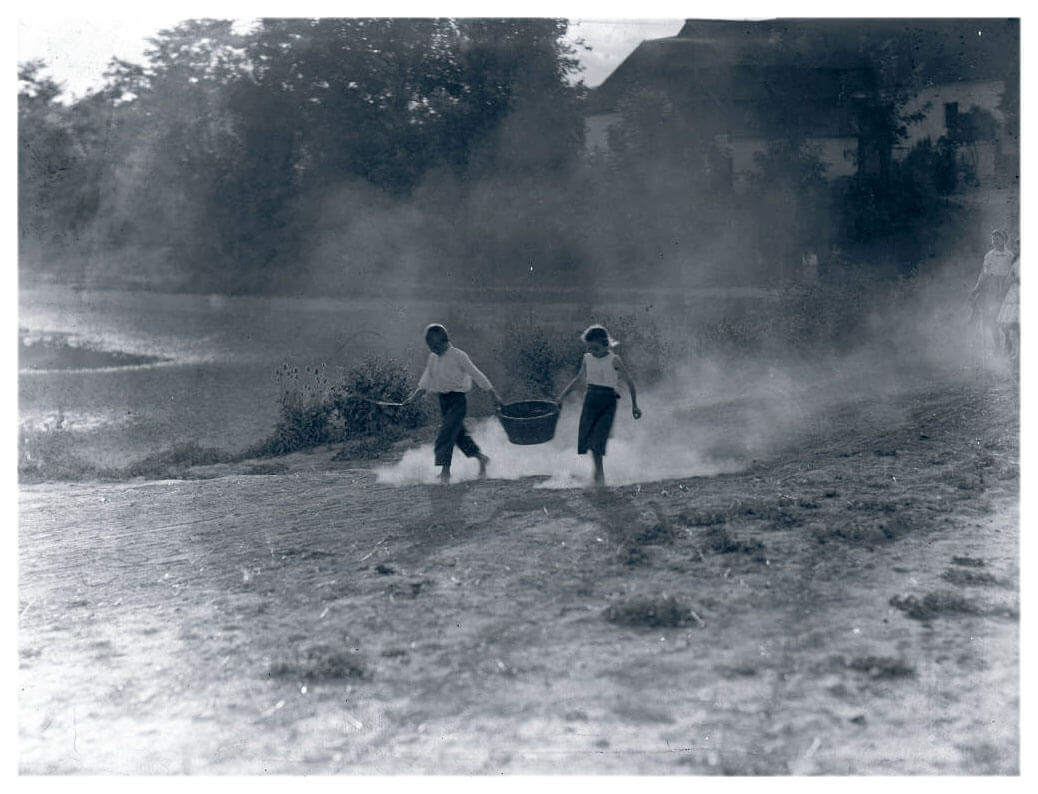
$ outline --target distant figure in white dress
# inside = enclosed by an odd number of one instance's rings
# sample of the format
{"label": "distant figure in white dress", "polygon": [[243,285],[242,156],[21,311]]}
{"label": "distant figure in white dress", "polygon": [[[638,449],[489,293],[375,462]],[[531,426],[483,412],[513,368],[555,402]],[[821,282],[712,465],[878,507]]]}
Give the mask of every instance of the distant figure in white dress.
{"label": "distant figure in white dress", "polygon": [[996,352],[1003,350],[1001,330],[998,325],[998,317],[1006,292],[1007,280],[1014,257],[1011,251],[1006,247],[1007,234],[998,228],[991,232],[992,249],[987,252],[977,281],[970,294],[970,320],[979,324],[981,328],[982,345],[986,345],[989,339]]}
{"label": "distant figure in white dress", "polygon": [[1014,243],[1014,254],[1010,270],[1006,278],[1007,290],[997,320],[1003,336],[1006,353],[1014,363],[1019,363],[1020,345],[1020,247],[1019,238]]}

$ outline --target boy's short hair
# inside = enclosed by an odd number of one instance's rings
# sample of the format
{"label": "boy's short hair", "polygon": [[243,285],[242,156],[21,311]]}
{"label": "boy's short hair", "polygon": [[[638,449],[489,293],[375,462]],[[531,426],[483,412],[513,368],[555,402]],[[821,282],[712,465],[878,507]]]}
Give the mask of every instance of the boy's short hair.
{"label": "boy's short hair", "polygon": [[426,326],[424,337],[427,342],[435,338],[441,339],[445,341],[449,341],[449,336],[445,327],[442,324],[434,323]]}

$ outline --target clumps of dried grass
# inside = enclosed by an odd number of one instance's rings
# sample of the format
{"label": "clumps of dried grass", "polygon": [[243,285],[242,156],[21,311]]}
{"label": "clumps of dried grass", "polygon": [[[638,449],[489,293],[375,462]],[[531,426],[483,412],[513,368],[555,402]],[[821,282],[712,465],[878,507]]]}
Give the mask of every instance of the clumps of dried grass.
{"label": "clumps of dried grass", "polygon": [[952,564],[964,567],[978,568],[985,566],[985,561],[981,559],[962,556],[956,556],[952,558]]}
{"label": "clumps of dried grass", "polygon": [[642,547],[647,546],[660,546],[672,544],[678,536],[678,532],[668,519],[658,519],[647,523],[634,522],[621,530],[612,529],[611,533],[615,538],[618,534],[622,536],[620,544],[617,549],[618,559],[624,564],[630,566],[638,565],[649,561],[651,555]]}
{"label": "clumps of dried grass", "polygon": [[423,591],[426,591],[436,583],[430,579],[424,579],[409,582],[399,583],[394,582],[389,586],[388,591],[389,595],[394,598],[416,599]]}
{"label": "clumps of dried grass", "polygon": [[754,538],[747,542],[734,537],[723,527],[716,526],[709,529],[704,536],[707,547],[711,552],[722,554],[741,553],[753,555],[755,559],[763,554],[766,545]]}
{"label": "clumps of dried grass", "polygon": [[269,676],[275,678],[287,678],[312,682],[328,682],[364,679],[370,676],[356,655],[327,645],[316,645],[301,650],[291,659],[273,661],[268,671]]}
{"label": "clumps of dried grass", "polygon": [[727,515],[722,512],[711,512],[707,511],[691,513],[683,511],[678,516],[678,520],[689,526],[708,526],[723,525],[729,520]]}
{"label": "clumps of dried grass", "polygon": [[944,616],[975,615],[980,614],[981,610],[974,602],[955,593],[947,592],[935,592],[927,594],[921,599],[911,595],[903,598],[895,596],[890,599],[890,605],[902,611],[910,618],[922,621],[929,621]]}
{"label": "clumps of dried grass", "polygon": [[636,597],[609,606],[603,613],[605,620],[616,625],[639,628],[670,628],[705,625],[703,619],[691,608],[682,604],[673,596]]}
{"label": "clumps of dried grass", "polygon": [[125,468],[125,474],[129,477],[142,477],[148,479],[177,479],[184,478],[190,468],[233,462],[234,455],[217,448],[203,447],[194,441],[181,444],[175,444],[172,448],[155,453]]}
{"label": "clumps of dried grass", "polygon": [[877,545],[894,541],[910,532],[912,527],[909,521],[903,516],[895,514],[879,514],[883,516],[868,516],[851,518],[834,526],[818,526],[813,529],[814,539],[822,545],[830,541],[841,541],[868,546]]}
{"label": "clumps of dried grass", "polygon": [[946,569],[941,575],[941,578],[953,584],[960,586],[997,586],[1002,584],[998,578],[991,574],[984,571],[980,571],[957,568]]}
{"label": "clumps of dried grass", "polygon": [[865,673],[872,679],[892,679],[914,677],[916,672],[914,667],[900,660],[888,657],[868,656],[853,659],[847,666],[852,670]]}

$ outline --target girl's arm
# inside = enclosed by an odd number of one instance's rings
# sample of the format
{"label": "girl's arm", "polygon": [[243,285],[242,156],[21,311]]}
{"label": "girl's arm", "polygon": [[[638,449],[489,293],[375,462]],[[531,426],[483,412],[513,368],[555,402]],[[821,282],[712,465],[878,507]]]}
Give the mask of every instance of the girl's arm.
{"label": "girl's arm", "polygon": [[578,380],[586,375],[586,361],[582,357],[580,367],[577,373],[559,394],[555,401],[557,403],[561,404],[566,395],[570,392]]}
{"label": "girl's arm", "polygon": [[618,356],[614,356],[614,366],[621,378],[627,386],[631,397],[632,407],[632,414],[635,419],[641,419],[642,413],[637,404],[637,400],[636,387],[634,381],[621,358]]}

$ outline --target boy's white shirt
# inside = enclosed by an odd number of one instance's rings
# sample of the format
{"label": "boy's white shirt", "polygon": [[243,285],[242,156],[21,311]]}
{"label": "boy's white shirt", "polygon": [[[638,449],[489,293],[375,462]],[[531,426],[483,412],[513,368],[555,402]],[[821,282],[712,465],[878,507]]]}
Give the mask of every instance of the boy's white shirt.
{"label": "boy's white shirt", "polygon": [[447,392],[467,392],[471,389],[473,381],[481,388],[489,391],[492,387],[490,381],[472,362],[468,355],[460,349],[451,346],[441,355],[430,353],[425,369],[418,383],[418,388],[428,391],[440,393]]}

